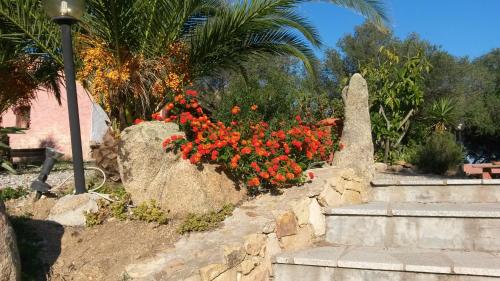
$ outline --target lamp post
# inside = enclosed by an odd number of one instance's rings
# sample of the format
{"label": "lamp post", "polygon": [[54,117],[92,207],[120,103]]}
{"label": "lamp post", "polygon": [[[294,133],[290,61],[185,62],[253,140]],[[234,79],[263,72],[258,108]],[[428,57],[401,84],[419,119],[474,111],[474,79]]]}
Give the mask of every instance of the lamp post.
{"label": "lamp post", "polygon": [[62,37],[62,46],[64,66],[64,71],[66,83],[67,99],[71,140],[75,188],[76,194],[86,193],[83,163],[82,149],[80,125],[75,76],[75,72],[72,41],[71,25],[77,23],[82,16],[84,11],[84,0],[44,0],[44,8],[46,12],[52,19],[56,23],[60,25]]}

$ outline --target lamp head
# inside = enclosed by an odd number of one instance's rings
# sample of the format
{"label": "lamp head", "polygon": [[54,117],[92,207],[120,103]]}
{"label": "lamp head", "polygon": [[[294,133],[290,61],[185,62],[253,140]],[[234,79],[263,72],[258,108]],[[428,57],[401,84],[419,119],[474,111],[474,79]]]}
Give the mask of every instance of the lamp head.
{"label": "lamp head", "polygon": [[43,0],[43,4],[45,12],[56,22],[61,21],[65,21],[74,22],[80,20],[83,15],[85,8],[85,0]]}

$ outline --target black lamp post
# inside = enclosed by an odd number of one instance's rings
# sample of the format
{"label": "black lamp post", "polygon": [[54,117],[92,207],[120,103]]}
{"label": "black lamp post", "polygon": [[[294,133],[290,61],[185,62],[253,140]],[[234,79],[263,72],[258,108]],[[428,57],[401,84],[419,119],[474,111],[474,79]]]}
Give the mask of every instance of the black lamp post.
{"label": "black lamp post", "polygon": [[77,23],[82,16],[84,11],[84,0],[44,0],[44,7],[47,14],[61,27],[63,59],[64,63],[64,69],[66,84],[68,109],[72,149],[75,188],[76,194],[86,193],[83,163],[82,149],[80,125],[75,76],[75,72],[72,41],[71,25]]}

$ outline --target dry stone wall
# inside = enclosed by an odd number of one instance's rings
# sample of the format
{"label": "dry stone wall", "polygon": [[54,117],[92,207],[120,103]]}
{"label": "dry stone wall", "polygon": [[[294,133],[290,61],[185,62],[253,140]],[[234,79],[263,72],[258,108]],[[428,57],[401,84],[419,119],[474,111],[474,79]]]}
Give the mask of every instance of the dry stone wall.
{"label": "dry stone wall", "polygon": [[272,257],[281,252],[307,248],[323,240],[325,232],[325,217],[322,210],[327,207],[358,203],[368,194],[368,188],[352,169],[343,169],[332,167],[310,170],[315,174],[315,180],[302,186],[288,189],[278,196],[266,194],[244,203],[235,210],[232,216],[225,220],[223,227],[211,232],[192,234],[179,240],[173,249],[165,249],[154,257],[128,266],[125,273],[134,280],[142,280],[229,281],[269,281],[273,274],[271,264]]}

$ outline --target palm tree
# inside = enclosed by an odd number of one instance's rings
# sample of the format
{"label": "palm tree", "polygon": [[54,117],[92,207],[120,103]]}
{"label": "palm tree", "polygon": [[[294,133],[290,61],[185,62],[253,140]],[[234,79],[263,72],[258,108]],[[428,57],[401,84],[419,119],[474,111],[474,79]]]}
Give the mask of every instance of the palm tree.
{"label": "palm tree", "polygon": [[[289,55],[299,58],[312,73],[315,58],[310,45],[317,47],[321,45],[317,31],[308,21],[297,13],[297,6],[306,0],[246,0],[236,1],[214,0],[87,0],[88,10],[78,31],[81,50],[93,50],[87,53],[87,62],[95,62],[95,65],[89,66],[83,76],[86,87],[108,104],[110,117],[124,127],[128,121],[126,117],[132,114],[145,116],[163,106],[165,94],[173,87],[163,78],[174,68],[185,74],[175,72],[180,84],[186,84],[196,78],[214,74],[221,70],[244,71],[246,63],[252,58],[273,55]],[[0,25],[0,39],[21,41],[34,48],[23,48],[24,52],[31,54],[33,49],[41,57],[51,59],[56,65],[61,66],[61,61],[57,29],[43,14],[39,0],[0,0],[0,23],[4,23],[12,28],[7,32]],[[331,0],[325,1],[356,10],[380,26],[387,20],[380,0]],[[96,89],[98,75],[113,79],[117,87],[109,88],[109,81]],[[90,54],[105,54],[105,61],[98,62]],[[162,95],[155,95],[151,89],[161,91]],[[96,69],[96,65],[103,65],[104,69]],[[173,56],[172,46],[177,46]],[[169,65],[168,70],[163,67]]]}
{"label": "palm tree", "polygon": [[444,97],[437,100],[432,103],[426,115],[428,116],[427,118],[431,124],[431,128],[438,133],[442,133],[446,131],[457,123],[457,119],[456,104],[454,100],[448,97]]}

